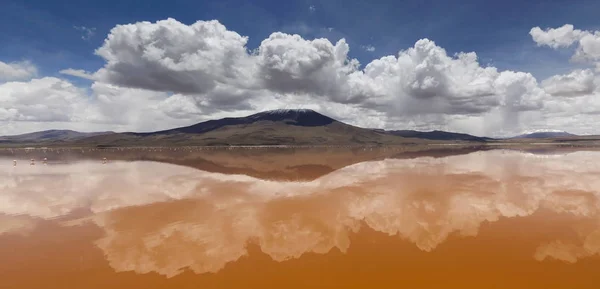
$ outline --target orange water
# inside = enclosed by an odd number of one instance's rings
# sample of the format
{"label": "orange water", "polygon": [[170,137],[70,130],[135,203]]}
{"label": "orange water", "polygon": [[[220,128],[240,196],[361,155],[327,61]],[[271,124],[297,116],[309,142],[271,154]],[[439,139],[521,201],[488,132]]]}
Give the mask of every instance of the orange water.
{"label": "orange water", "polygon": [[0,159],[0,288],[597,288],[600,283],[600,152],[580,152],[543,156],[509,151],[490,151],[438,158],[391,159],[359,162],[296,181],[259,178],[247,175],[235,175],[158,162],[111,162],[107,164],[86,160],[42,166],[12,166],[12,159]]}

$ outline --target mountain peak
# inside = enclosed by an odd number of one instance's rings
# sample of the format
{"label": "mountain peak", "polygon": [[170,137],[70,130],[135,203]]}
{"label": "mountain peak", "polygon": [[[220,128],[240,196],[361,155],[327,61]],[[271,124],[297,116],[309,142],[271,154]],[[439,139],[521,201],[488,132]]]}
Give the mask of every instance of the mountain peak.
{"label": "mountain peak", "polygon": [[277,109],[273,110],[270,110],[262,112],[262,113],[271,114],[281,114],[300,113],[298,114],[307,113],[317,113],[317,112],[311,109]]}
{"label": "mountain peak", "polygon": [[279,121],[284,122],[287,124],[299,126],[324,126],[333,123],[335,120],[319,113],[311,109],[279,109],[275,110],[271,110],[254,114],[246,117],[253,122],[258,121],[272,121],[276,122]]}
{"label": "mountain peak", "polygon": [[203,133],[218,129],[225,126],[240,125],[246,125],[262,121],[282,122],[288,125],[311,127],[318,126],[325,126],[335,122],[335,120],[310,109],[278,109],[261,112],[244,117],[232,117],[202,122],[191,126],[156,132],[150,133],[143,133],[138,135],[158,134],[167,133],[192,133],[196,134]]}

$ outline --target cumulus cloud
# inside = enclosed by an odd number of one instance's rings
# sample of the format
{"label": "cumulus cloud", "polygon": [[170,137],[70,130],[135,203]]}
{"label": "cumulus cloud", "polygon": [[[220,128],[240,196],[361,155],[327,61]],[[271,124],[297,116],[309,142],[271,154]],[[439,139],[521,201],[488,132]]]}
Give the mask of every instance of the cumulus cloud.
{"label": "cumulus cloud", "polygon": [[373,61],[365,67],[365,75],[385,91],[383,101],[377,99],[368,101],[393,109],[391,113],[402,114],[462,114],[467,115],[485,113],[495,107],[506,106],[512,106],[516,111],[525,110],[538,106],[537,102],[539,97],[535,80],[529,73],[515,73],[510,71],[498,72],[496,68],[479,66],[476,53],[460,53],[453,57],[449,56],[444,49],[438,46],[432,41],[425,39],[417,42],[414,47],[399,53],[398,57],[388,56]]}
{"label": "cumulus cloud", "polygon": [[106,130],[125,131],[149,131],[185,125],[198,120],[199,109],[189,102],[184,104],[179,101],[181,95],[170,95],[166,93],[137,89],[125,88],[103,83],[96,82],[88,89],[78,87],[66,80],[52,77],[46,77],[22,82],[9,82],[0,84],[0,120],[3,124],[0,128],[0,135],[17,134],[39,130],[54,129],[70,129],[88,131],[102,131]]}
{"label": "cumulus cloud", "polygon": [[551,124],[567,128],[571,131],[577,131],[582,134],[593,134],[597,133],[592,124],[598,122],[597,118],[600,113],[600,77],[594,74],[592,70],[588,69],[584,70],[575,70],[568,74],[552,76],[541,83],[544,90],[554,96],[549,98],[545,99],[544,111],[544,118]]}
{"label": "cumulus cloud", "polygon": [[155,106],[155,108],[165,112],[165,114],[173,118],[186,120],[195,118],[203,112],[198,108],[198,107],[195,101],[192,97],[184,95],[177,94],[172,96],[165,99]]}
{"label": "cumulus cloud", "polygon": [[349,46],[343,38],[334,45],[326,39],[305,40],[301,36],[282,33],[274,33],[262,42],[258,49],[257,63],[260,74],[260,82],[265,89],[283,93],[306,93],[329,97],[332,101],[348,103],[360,102],[373,93],[362,73],[358,69],[358,60],[348,59]]}
{"label": "cumulus cloud", "polygon": [[37,75],[37,67],[28,61],[17,62],[7,63],[0,61],[0,82],[7,81],[18,80],[22,80],[29,79]]}
{"label": "cumulus cloud", "polygon": [[535,42],[539,45],[545,45],[554,48],[567,47],[580,40],[580,39],[584,33],[582,30],[574,29],[574,26],[570,24],[565,24],[564,26],[557,28],[548,28],[543,30],[539,27],[535,27],[531,29],[529,33],[532,37]]}
{"label": "cumulus cloud", "polygon": [[84,91],[68,82],[57,78],[49,77],[38,79],[34,79],[27,82],[9,82],[0,85],[0,121],[39,121],[46,122],[69,121],[79,121],[86,117],[80,114],[86,108],[86,100],[80,96],[84,95]]}
{"label": "cumulus cloud", "polygon": [[576,70],[566,75],[556,75],[542,81],[541,85],[545,91],[552,95],[559,96],[577,96],[591,94],[596,89],[595,76],[592,70],[587,69],[585,70]]}
{"label": "cumulus cloud", "polygon": [[[227,29],[217,21],[199,21],[189,26],[172,19],[155,22],[143,22],[115,27],[97,53],[107,61],[105,67],[94,74],[99,81],[127,87],[180,93],[190,95],[199,103],[226,103],[231,106],[236,102],[249,103],[252,96],[268,93],[280,95],[309,95],[315,100],[322,98],[334,103],[342,103],[370,109],[385,109],[389,115],[450,114],[480,114],[506,104],[518,111],[538,106],[538,91],[530,87],[531,75],[524,73],[499,72],[493,67],[483,67],[479,64],[475,53],[460,53],[454,56],[448,55],[444,49],[427,39],[420,40],[412,47],[401,52],[396,56],[387,56],[370,62],[361,70],[358,60],[349,58],[349,46],[343,38],[335,44],[326,39],[307,40],[300,36],[276,32],[263,41],[255,51],[249,52],[245,47],[247,38]],[[511,95],[504,95],[507,86],[511,86]],[[235,94],[223,93],[236,90]],[[514,88],[519,85],[526,85],[521,88]]]}
{"label": "cumulus cloud", "polygon": [[[115,26],[95,53],[105,60],[105,65],[94,73],[72,68],[61,70],[62,74],[94,80],[87,93],[90,115],[100,114],[108,116],[112,105],[119,114],[114,114],[114,125],[125,130],[148,129],[154,125],[142,125],[157,118],[163,126],[187,125],[212,118],[243,115],[267,109],[308,105],[312,108],[353,124],[392,129],[442,129],[494,136],[505,136],[527,129],[557,129],[589,132],[589,124],[572,122],[573,116],[585,112],[587,121],[594,121],[592,114],[600,110],[593,96],[597,94],[598,78],[591,69],[577,70],[565,75],[553,76],[539,83],[532,74],[519,71],[501,71],[492,66],[481,65],[475,52],[449,53],[430,39],[419,39],[413,46],[363,64],[350,57],[350,47],[344,38],[334,43],[324,38],[306,39],[298,35],[275,32],[250,51],[246,46],[248,38],[228,29],[216,20],[184,24],[172,18],[155,22],[141,22]],[[577,44],[575,58],[595,61],[597,32],[576,30],[569,25],[553,29],[533,28],[530,33],[537,44],[558,48]],[[34,66],[0,63],[0,79],[31,78],[35,73]],[[576,105],[569,105],[559,96],[580,96]],[[15,112],[13,107],[5,105],[3,115]],[[110,126],[110,117],[104,117],[102,122]],[[149,107],[160,111],[151,114]],[[64,121],[73,119],[63,116]]]}
{"label": "cumulus cloud", "polygon": [[248,55],[245,47],[247,38],[228,30],[217,21],[199,21],[191,25],[186,25],[173,19],[167,19],[155,23],[145,22],[117,26],[113,28],[102,46],[95,53],[107,61],[105,67],[96,72],[95,77],[103,81],[127,87],[181,93],[205,93],[213,89],[217,84],[234,82],[243,77],[246,72],[244,63]]}
{"label": "cumulus cloud", "polygon": [[587,60],[600,61],[600,31],[593,32],[589,32],[584,35],[579,41],[579,46],[574,57],[576,58],[574,59]]}
{"label": "cumulus cloud", "polygon": [[198,120],[201,110],[193,103],[189,97],[177,94],[173,95],[163,92],[159,92],[140,89],[126,88],[99,82],[94,82],[91,87],[91,101],[87,112],[98,116],[97,122],[102,122],[111,125],[116,131],[153,131],[171,128],[175,126],[182,126]]}
{"label": "cumulus cloud", "polygon": [[564,26],[557,28],[550,28],[543,30],[539,27],[535,27],[531,29],[530,34],[535,42],[539,45],[545,45],[556,49],[558,48],[571,46],[572,44],[577,43],[576,54],[572,57],[577,60],[588,61],[596,61],[600,60],[600,31],[587,31],[576,29],[570,24],[565,24]]}

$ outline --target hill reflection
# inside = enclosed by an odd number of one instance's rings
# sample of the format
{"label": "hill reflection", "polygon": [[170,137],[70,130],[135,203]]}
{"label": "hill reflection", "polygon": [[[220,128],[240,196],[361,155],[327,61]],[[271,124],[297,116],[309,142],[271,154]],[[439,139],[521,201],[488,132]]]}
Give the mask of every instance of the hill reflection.
{"label": "hill reflection", "polygon": [[[310,181],[281,181],[260,179],[244,175],[208,172],[188,167],[156,162],[114,162],[106,165],[88,161],[63,165],[5,168],[8,173],[0,175],[0,234],[25,233],[34,228],[36,219],[60,219],[64,226],[73,226],[90,221],[104,230],[104,237],[94,241],[115,271],[155,272],[170,277],[189,269],[196,273],[216,272],[248,253],[248,244],[255,244],[275,262],[298,258],[309,252],[323,254],[335,249],[346,253],[351,247],[351,235],[360,233],[362,226],[409,241],[423,251],[432,252],[452,235],[476,237],[483,223],[491,224],[503,218],[527,217],[540,212],[571,216],[578,220],[573,228],[578,238],[550,240],[540,244],[531,257],[541,261],[550,258],[571,262],[600,253],[600,152],[577,152],[561,155],[537,155],[512,151],[487,151],[440,158],[389,159],[363,162],[344,167]],[[76,211],[85,216],[71,217]]]}

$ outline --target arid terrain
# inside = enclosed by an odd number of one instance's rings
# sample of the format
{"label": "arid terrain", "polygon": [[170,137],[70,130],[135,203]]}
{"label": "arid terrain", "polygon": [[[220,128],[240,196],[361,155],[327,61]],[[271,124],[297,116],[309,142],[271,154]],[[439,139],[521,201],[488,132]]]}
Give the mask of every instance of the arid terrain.
{"label": "arid terrain", "polygon": [[527,149],[539,145],[554,145],[558,147],[576,146],[581,147],[592,147],[600,144],[600,136],[579,136],[568,134],[549,133],[545,134],[539,133],[508,138],[493,138],[473,136],[467,134],[438,131],[423,132],[406,130],[387,130],[362,128],[346,124],[311,110],[273,110],[259,113],[245,117],[229,118],[208,121],[189,126],[160,131],[140,133],[127,132],[123,133],[105,132],[83,133],[65,130],[53,130],[13,136],[0,137],[0,147],[14,148],[33,147],[96,147],[100,148],[117,147],[190,147],[276,146],[325,147],[338,147],[403,146],[405,150],[429,150],[436,146],[451,145],[463,147],[483,146],[500,147],[513,147]]}

